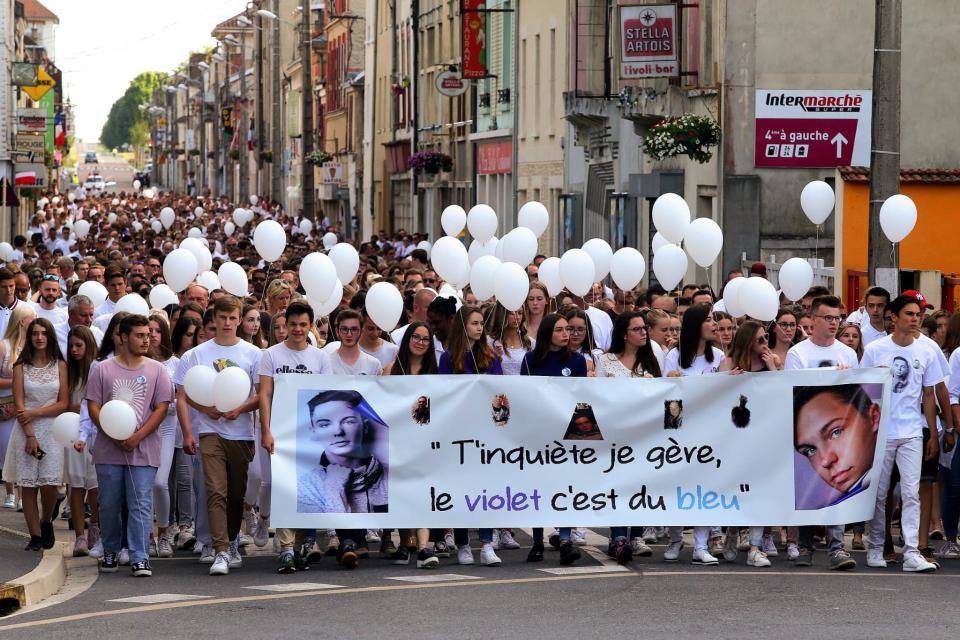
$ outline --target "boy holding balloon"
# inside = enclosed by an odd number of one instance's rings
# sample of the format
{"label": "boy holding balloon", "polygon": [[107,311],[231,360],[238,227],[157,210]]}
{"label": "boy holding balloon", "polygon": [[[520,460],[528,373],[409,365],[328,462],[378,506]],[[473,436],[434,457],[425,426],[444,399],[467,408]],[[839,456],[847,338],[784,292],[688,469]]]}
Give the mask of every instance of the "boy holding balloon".
{"label": "boy holding balloon", "polygon": [[125,504],[129,513],[126,535],[133,575],[137,577],[150,577],[152,573],[148,558],[149,539],[152,528],[152,487],[160,462],[161,440],[158,429],[173,398],[173,385],[164,365],[148,357],[149,347],[149,322],[145,316],[131,315],[120,321],[118,330],[120,345],[117,355],[101,363],[92,372],[86,390],[90,418],[102,434],[96,438],[93,453],[93,461],[97,470],[101,532],[104,552],[100,568],[101,572],[116,572],[118,565],[118,555],[123,543],[121,532],[121,511]]}

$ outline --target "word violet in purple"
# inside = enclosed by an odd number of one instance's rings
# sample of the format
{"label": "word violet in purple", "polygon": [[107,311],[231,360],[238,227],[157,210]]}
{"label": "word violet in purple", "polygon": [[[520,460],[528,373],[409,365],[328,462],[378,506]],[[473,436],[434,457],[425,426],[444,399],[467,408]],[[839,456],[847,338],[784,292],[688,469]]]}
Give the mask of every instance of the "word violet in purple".
{"label": "word violet in purple", "polygon": [[479,511],[523,511],[530,509],[539,512],[541,495],[536,488],[530,493],[514,490],[508,485],[502,493],[488,494],[485,488],[480,494],[464,495],[467,507],[470,512]]}

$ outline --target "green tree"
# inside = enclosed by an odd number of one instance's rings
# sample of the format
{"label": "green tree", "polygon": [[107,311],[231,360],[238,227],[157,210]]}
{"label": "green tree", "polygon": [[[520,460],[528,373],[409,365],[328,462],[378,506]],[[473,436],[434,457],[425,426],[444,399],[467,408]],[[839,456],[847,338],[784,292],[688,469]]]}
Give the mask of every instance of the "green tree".
{"label": "green tree", "polygon": [[138,135],[144,130],[149,131],[149,116],[145,111],[141,111],[139,106],[150,102],[154,93],[166,80],[167,75],[159,72],[143,72],[133,79],[122,97],[113,104],[101,133],[100,142],[107,148],[116,148],[126,143],[135,144],[131,133],[139,123]]}

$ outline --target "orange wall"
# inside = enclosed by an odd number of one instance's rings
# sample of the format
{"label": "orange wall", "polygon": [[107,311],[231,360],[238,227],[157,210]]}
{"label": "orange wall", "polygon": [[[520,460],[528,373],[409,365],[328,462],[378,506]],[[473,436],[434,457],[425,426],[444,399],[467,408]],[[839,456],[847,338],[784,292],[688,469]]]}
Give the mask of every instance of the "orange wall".
{"label": "orange wall", "polygon": [[[909,236],[902,241],[900,249],[900,263],[902,269],[938,270],[947,275],[960,272],[960,243],[957,236],[960,231],[960,184],[943,184],[901,183],[901,193],[911,198],[918,207],[918,219],[915,227]],[[842,269],[844,277],[848,269],[867,270],[867,256],[869,185],[864,182],[845,182],[843,186]]]}

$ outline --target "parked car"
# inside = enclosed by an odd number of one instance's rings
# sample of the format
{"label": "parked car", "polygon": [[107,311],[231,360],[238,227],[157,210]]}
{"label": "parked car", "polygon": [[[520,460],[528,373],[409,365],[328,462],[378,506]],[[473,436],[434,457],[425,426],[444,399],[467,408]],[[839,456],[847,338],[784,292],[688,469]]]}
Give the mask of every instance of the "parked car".
{"label": "parked car", "polygon": [[89,151],[85,153],[84,159],[84,163],[91,164],[98,164],[98,159],[97,152]]}

